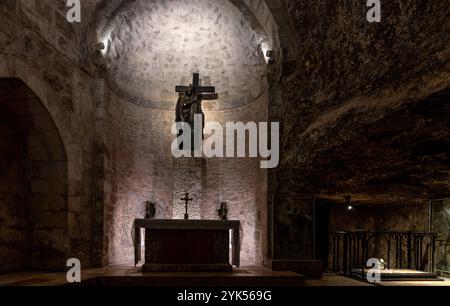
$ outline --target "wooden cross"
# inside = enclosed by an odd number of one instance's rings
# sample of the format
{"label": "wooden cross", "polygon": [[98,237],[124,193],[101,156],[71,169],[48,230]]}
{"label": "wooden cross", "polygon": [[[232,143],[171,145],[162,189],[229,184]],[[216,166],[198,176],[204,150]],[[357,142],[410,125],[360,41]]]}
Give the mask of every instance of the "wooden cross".
{"label": "wooden cross", "polygon": [[189,194],[187,192],[185,195],[185,198],[181,198],[180,200],[185,201],[185,212],[184,219],[187,220],[189,219],[188,210],[188,202],[193,201],[193,198],[189,198]]}
{"label": "wooden cross", "polygon": [[201,86],[200,77],[199,73],[194,73],[193,76],[193,83],[189,86],[176,86],[176,92],[181,94],[186,92],[187,90],[192,89],[194,94],[195,95],[196,95],[199,101],[204,100],[216,100],[218,99],[218,95],[215,91],[215,87],[213,86]]}

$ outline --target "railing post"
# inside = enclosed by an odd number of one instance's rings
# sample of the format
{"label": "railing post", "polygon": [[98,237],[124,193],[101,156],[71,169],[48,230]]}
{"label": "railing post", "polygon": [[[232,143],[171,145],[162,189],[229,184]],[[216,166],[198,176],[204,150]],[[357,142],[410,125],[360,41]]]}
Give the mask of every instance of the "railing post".
{"label": "railing post", "polygon": [[387,261],[388,267],[390,270],[391,266],[391,262],[390,264],[391,258],[391,235],[392,234],[388,233],[388,248]]}
{"label": "railing post", "polygon": [[336,256],[337,268],[339,274],[340,270],[339,272],[340,268],[340,234],[338,234],[337,237],[337,252]]}
{"label": "railing post", "polygon": [[362,279],[364,279],[366,275],[365,276],[366,260],[366,255],[368,247],[368,242],[367,235],[366,233],[362,233],[361,236],[361,245],[362,249],[361,264],[361,275]]}
{"label": "railing post", "polygon": [[343,266],[344,274],[347,275],[348,273],[348,233],[344,233],[343,242],[344,251],[343,258]]}
{"label": "railing post", "polygon": [[412,269],[412,232],[408,232],[407,237],[407,263],[408,269]]}
{"label": "railing post", "polygon": [[336,233],[334,233],[332,237],[333,249],[333,270],[336,274],[338,271],[337,272],[336,260],[336,252],[337,254],[336,245]]}
{"label": "railing post", "polygon": [[432,242],[431,245],[431,249],[432,253],[431,258],[432,256],[431,265],[431,271],[434,275],[435,271],[435,260],[436,242],[437,234],[433,233],[430,233]]}

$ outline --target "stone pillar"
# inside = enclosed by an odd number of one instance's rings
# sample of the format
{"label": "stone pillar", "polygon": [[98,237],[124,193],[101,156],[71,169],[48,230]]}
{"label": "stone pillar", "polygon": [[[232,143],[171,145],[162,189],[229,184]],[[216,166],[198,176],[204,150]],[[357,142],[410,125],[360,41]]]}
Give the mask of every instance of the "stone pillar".
{"label": "stone pillar", "polygon": [[189,193],[189,198],[193,198],[193,201],[189,201],[188,208],[189,219],[202,219],[202,196],[203,182],[206,177],[206,158],[174,158],[173,167],[173,198],[172,219],[184,219],[185,209],[185,202],[180,199],[184,198],[186,193]]}

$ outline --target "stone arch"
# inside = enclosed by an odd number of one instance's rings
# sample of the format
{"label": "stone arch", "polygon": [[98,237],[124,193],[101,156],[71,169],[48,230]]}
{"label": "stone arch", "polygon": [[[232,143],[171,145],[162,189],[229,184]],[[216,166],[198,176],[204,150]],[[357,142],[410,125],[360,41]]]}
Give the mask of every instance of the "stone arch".
{"label": "stone arch", "polygon": [[70,114],[58,105],[60,98],[48,85],[40,74],[31,69],[28,63],[14,56],[4,56],[0,55],[0,78],[15,78],[23,81],[27,86],[40,100],[43,105],[48,111],[54,123],[60,134],[63,143],[66,148],[69,143],[70,135],[69,136],[70,130],[68,127],[70,122]]}
{"label": "stone arch", "polygon": [[[227,0],[230,2],[240,10],[245,18],[250,21],[255,30],[269,46],[276,50],[280,47],[280,41],[278,35],[278,28],[277,23],[272,15],[271,8],[267,5],[265,0]],[[125,7],[131,3],[136,2],[136,0],[102,0],[97,6],[93,22],[91,24],[88,38],[89,46],[95,48],[97,43],[101,40],[102,35],[108,31],[108,22],[111,18],[113,16],[122,11]]]}
{"label": "stone arch", "polygon": [[[288,9],[285,4],[278,0],[227,0],[241,10],[246,19],[250,20],[254,28],[263,39],[268,44],[268,48],[277,52],[276,56],[279,63],[276,68],[281,70],[281,61],[285,62],[290,65],[294,65],[299,51],[298,43],[292,26]],[[98,44],[101,40],[102,36],[107,29],[106,26],[109,19],[122,10],[129,3],[135,2],[137,0],[101,0],[97,5],[93,19],[89,27],[87,38],[87,48],[92,54],[98,52]]]}
{"label": "stone arch", "polygon": [[[42,270],[63,270],[65,266],[65,261],[68,251],[68,160],[64,144],[51,115],[38,96],[21,80],[17,78],[0,78],[0,102],[2,129],[7,132],[5,141],[0,147],[2,152],[1,157],[4,169],[3,174],[2,206],[8,208],[1,213],[10,231],[18,230],[19,236],[12,235],[6,231],[1,232],[6,233],[4,237],[0,235],[0,240],[4,240],[0,249],[0,256],[2,263],[7,262],[2,272],[27,269]],[[8,190],[8,184],[19,187]],[[21,214],[14,214],[16,208]],[[19,154],[10,154],[11,150]]]}

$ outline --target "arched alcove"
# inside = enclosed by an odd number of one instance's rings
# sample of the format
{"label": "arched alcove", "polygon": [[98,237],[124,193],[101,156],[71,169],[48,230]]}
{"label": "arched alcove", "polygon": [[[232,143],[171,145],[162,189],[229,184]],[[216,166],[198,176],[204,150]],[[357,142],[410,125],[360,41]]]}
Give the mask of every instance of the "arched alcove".
{"label": "arched alcove", "polygon": [[209,159],[202,163],[187,166],[174,159],[170,151],[172,141],[171,128],[175,120],[175,106],[178,96],[174,89],[176,85],[187,85],[191,82],[193,73],[200,73],[203,85],[215,85],[220,99],[216,101],[205,101],[203,107],[207,121],[228,122],[267,122],[269,115],[269,87],[266,51],[279,47],[275,23],[264,1],[257,1],[257,5],[241,1],[176,0],[165,1],[103,1],[98,7],[88,37],[89,45],[99,54],[96,63],[102,65],[106,86],[106,138],[107,146],[106,179],[110,184],[110,195],[105,206],[106,215],[112,216],[106,224],[109,246],[109,258],[111,263],[130,262],[134,253],[130,233],[134,218],[143,217],[144,211],[143,202],[150,200],[158,206],[158,218],[178,218],[179,212],[177,208],[181,192],[188,191],[194,193],[194,204],[201,208],[192,214],[194,218],[217,219],[217,210],[222,200],[230,203],[230,218],[241,220],[243,228],[242,261],[261,265],[265,251],[267,214],[266,197],[266,172],[260,169],[258,160],[249,158],[225,159]]}
{"label": "arched alcove", "polygon": [[40,100],[28,86],[19,79],[11,78],[0,78],[0,128],[1,132],[0,155],[0,178],[1,182],[0,197],[0,228],[0,259],[2,263],[0,272],[16,271],[28,269],[39,270],[64,270],[68,247],[67,218],[68,214],[67,201],[68,188],[67,173],[67,158],[65,149],[58,130],[51,116]]}

